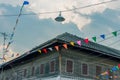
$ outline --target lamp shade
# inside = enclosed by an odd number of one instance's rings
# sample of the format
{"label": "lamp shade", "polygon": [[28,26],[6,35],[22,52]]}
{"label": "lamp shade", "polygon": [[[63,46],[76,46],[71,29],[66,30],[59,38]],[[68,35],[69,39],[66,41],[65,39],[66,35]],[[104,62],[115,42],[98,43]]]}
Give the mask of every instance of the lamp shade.
{"label": "lamp shade", "polygon": [[61,16],[61,12],[60,11],[59,16],[58,16],[54,19],[59,22],[61,22],[65,20],[65,18]]}

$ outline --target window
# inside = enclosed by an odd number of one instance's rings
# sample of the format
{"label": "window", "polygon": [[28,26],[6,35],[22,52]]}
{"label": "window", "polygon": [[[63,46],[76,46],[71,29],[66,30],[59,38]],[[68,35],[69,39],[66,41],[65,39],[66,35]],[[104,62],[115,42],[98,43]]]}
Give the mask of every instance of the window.
{"label": "window", "polygon": [[55,70],[55,61],[51,61],[50,64],[50,72],[54,72]]}
{"label": "window", "polygon": [[34,76],[35,67],[33,65],[32,70],[32,71],[31,75]]}
{"label": "window", "polygon": [[82,65],[82,74],[84,75],[88,75],[88,65],[84,63]]}
{"label": "window", "polygon": [[71,73],[72,71],[73,73],[73,61],[69,60],[67,60],[66,65],[66,71]]}
{"label": "window", "polygon": [[40,67],[40,74],[44,74],[44,64],[41,64]]}
{"label": "window", "polygon": [[102,70],[102,67],[100,66],[96,66],[96,76],[100,75]]}

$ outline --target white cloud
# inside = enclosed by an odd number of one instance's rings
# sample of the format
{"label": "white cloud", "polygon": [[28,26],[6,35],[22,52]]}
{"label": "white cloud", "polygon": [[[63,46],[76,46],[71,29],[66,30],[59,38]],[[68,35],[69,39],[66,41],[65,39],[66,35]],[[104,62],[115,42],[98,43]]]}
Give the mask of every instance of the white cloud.
{"label": "white cloud", "polygon": [[[80,0],[52,0],[52,2],[51,2],[48,0],[40,0],[32,1],[34,0],[29,0],[31,4],[29,7],[32,11],[36,13],[41,12],[49,12],[49,11],[51,12],[64,10],[69,9],[73,9],[74,7],[78,8],[79,7],[87,6],[88,5],[95,4],[106,1],[107,0],[86,0],[88,1]],[[64,23],[72,22],[75,23],[80,30],[86,25],[90,23],[91,21],[91,19],[89,18],[87,18],[79,14],[84,14],[91,15],[93,13],[97,12],[101,13],[106,9],[108,8],[113,9],[117,9],[118,5],[119,6],[118,2],[110,2],[112,3],[108,3],[95,6],[87,8],[74,11],[66,12],[62,13],[62,14],[66,19],[66,21]],[[54,19],[59,13],[55,14],[43,14],[45,15],[41,14],[40,13],[39,18],[43,19],[44,18],[50,18]]]}
{"label": "white cloud", "polygon": [[15,0],[17,1],[13,0],[0,0],[0,4],[8,4],[14,6],[14,7],[22,4],[22,0]]}
{"label": "white cloud", "polygon": [[[35,13],[44,12],[51,12],[64,10],[69,9],[73,9],[74,7],[78,8],[79,7],[87,6],[88,5],[95,4],[103,2],[109,1],[111,0],[86,0],[88,1],[82,0],[51,0],[53,1],[47,0],[27,0],[31,3],[29,5],[25,6],[26,9],[31,11]],[[102,4],[95,6],[87,8],[81,9],[74,11],[66,12],[62,13],[63,15],[66,19],[66,21],[64,23],[72,22],[76,24],[80,30],[86,25],[90,23],[91,21],[91,19],[89,18],[87,18],[79,14],[84,14],[91,15],[91,14],[96,12],[101,13],[106,9],[108,8],[112,9],[116,9],[119,8],[120,4],[119,3],[120,1],[114,1],[116,2],[105,3],[107,4]],[[15,6],[23,4],[22,3],[22,1],[20,0],[15,1],[11,0],[1,0],[0,4],[1,3],[8,4]],[[52,13],[54,14],[42,14],[38,15],[40,19],[46,19],[50,18],[54,19],[59,13],[54,13],[56,14]]]}

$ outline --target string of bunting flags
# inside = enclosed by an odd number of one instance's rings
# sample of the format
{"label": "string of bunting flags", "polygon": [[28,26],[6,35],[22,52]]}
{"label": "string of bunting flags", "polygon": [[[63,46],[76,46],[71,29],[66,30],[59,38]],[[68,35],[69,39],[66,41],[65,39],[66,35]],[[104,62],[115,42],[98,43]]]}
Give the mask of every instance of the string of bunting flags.
{"label": "string of bunting flags", "polygon": [[14,38],[16,28],[18,24],[20,16],[21,16],[24,5],[28,5],[30,3],[28,1],[24,1],[21,7],[19,14],[17,18],[14,26],[13,29],[12,33],[10,37],[10,40],[7,45],[6,50],[6,52],[8,48],[13,41],[13,36]]}
{"label": "string of bunting flags", "polygon": [[[70,41],[72,42],[69,42],[70,45],[75,46],[75,44],[79,45],[80,47],[82,45],[82,41],[80,40],[75,41],[77,42]],[[120,30],[112,32],[112,35],[116,37],[118,36],[118,31]],[[38,51],[38,52],[43,53],[41,52],[47,53],[47,49],[43,48],[45,49],[39,50]],[[105,40],[106,38],[106,36],[107,35],[103,34],[99,36],[101,37],[101,38]],[[87,38],[85,38],[84,41],[87,45],[89,43],[89,39]],[[97,37],[92,37],[93,41],[96,42],[97,42]],[[68,44],[63,44],[63,46],[66,50],[68,48],[67,45]],[[58,52],[59,50],[59,46],[54,46],[54,47]],[[48,49],[52,51],[52,48],[48,48]]]}
{"label": "string of bunting flags", "polygon": [[[118,36],[118,31],[120,31],[120,30],[116,31],[114,31],[113,30],[112,35],[116,37]],[[104,39],[105,40],[107,35],[103,34],[100,35],[101,39]],[[91,38],[93,39],[92,40],[95,42],[97,42],[97,37],[95,36]]]}
{"label": "string of bunting flags", "polygon": [[[75,44],[79,45],[80,47],[82,45],[82,41],[81,40],[77,40],[77,41],[74,42],[74,41],[69,42],[70,45],[75,46]],[[38,50],[38,52],[43,53],[41,52],[46,53],[48,52],[46,48],[45,48],[41,50]],[[118,33],[118,31],[114,31],[113,33],[112,31],[112,35],[116,37],[117,37]],[[105,40],[106,39],[106,35],[104,34],[103,34],[99,36],[101,37],[101,38]],[[89,39],[87,38],[85,38],[84,41],[87,45],[89,43]],[[93,41],[96,42],[97,42],[97,37],[92,37]],[[68,49],[67,44],[63,44],[63,47],[66,49]],[[54,47],[58,52],[59,50],[59,46],[54,46]],[[52,51],[52,48],[47,48],[51,51]]]}
{"label": "string of bunting flags", "polygon": [[120,76],[115,75],[113,76],[110,74],[116,71],[120,70],[120,64],[119,64],[115,66],[111,68],[111,69],[104,72],[97,76],[95,77],[98,79],[100,79],[101,76],[106,76],[107,80],[109,78],[118,78]]}
{"label": "string of bunting flags", "polygon": [[[51,52],[53,49],[51,46],[50,48],[45,48],[41,49],[38,50],[39,53],[43,53],[42,52],[46,54],[47,52],[48,54],[48,50],[46,49],[49,49]],[[68,49],[68,46],[65,42],[62,46],[66,49]],[[59,51],[59,47],[61,46],[55,46],[53,47],[57,50],[55,51]],[[74,44],[73,42],[72,46]]]}
{"label": "string of bunting flags", "polygon": [[[6,50],[6,52],[9,47],[12,42],[13,44],[13,38],[15,34],[15,31],[19,21],[20,16],[21,16],[24,5],[28,5],[30,3],[28,1],[24,1],[22,5],[18,16],[16,20],[15,24],[13,28],[12,34],[10,36],[10,40],[7,45]],[[2,60],[8,60],[4,57],[6,56],[4,54],[2,59],[1,57]],[[20,54],[15,55],[18,56]],[[11,58],[13,56],[12,54]]]}

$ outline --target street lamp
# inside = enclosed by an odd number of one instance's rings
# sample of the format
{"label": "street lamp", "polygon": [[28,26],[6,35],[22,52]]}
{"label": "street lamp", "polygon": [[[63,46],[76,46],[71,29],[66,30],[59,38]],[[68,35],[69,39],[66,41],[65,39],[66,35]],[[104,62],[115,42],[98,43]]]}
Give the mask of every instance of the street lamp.
{"label": "street lamp", "polygon": [[59,14],[55,19],[55,20],[59,22],[63,22],[65,19],[65,18],[61,16],[61,10]]}

